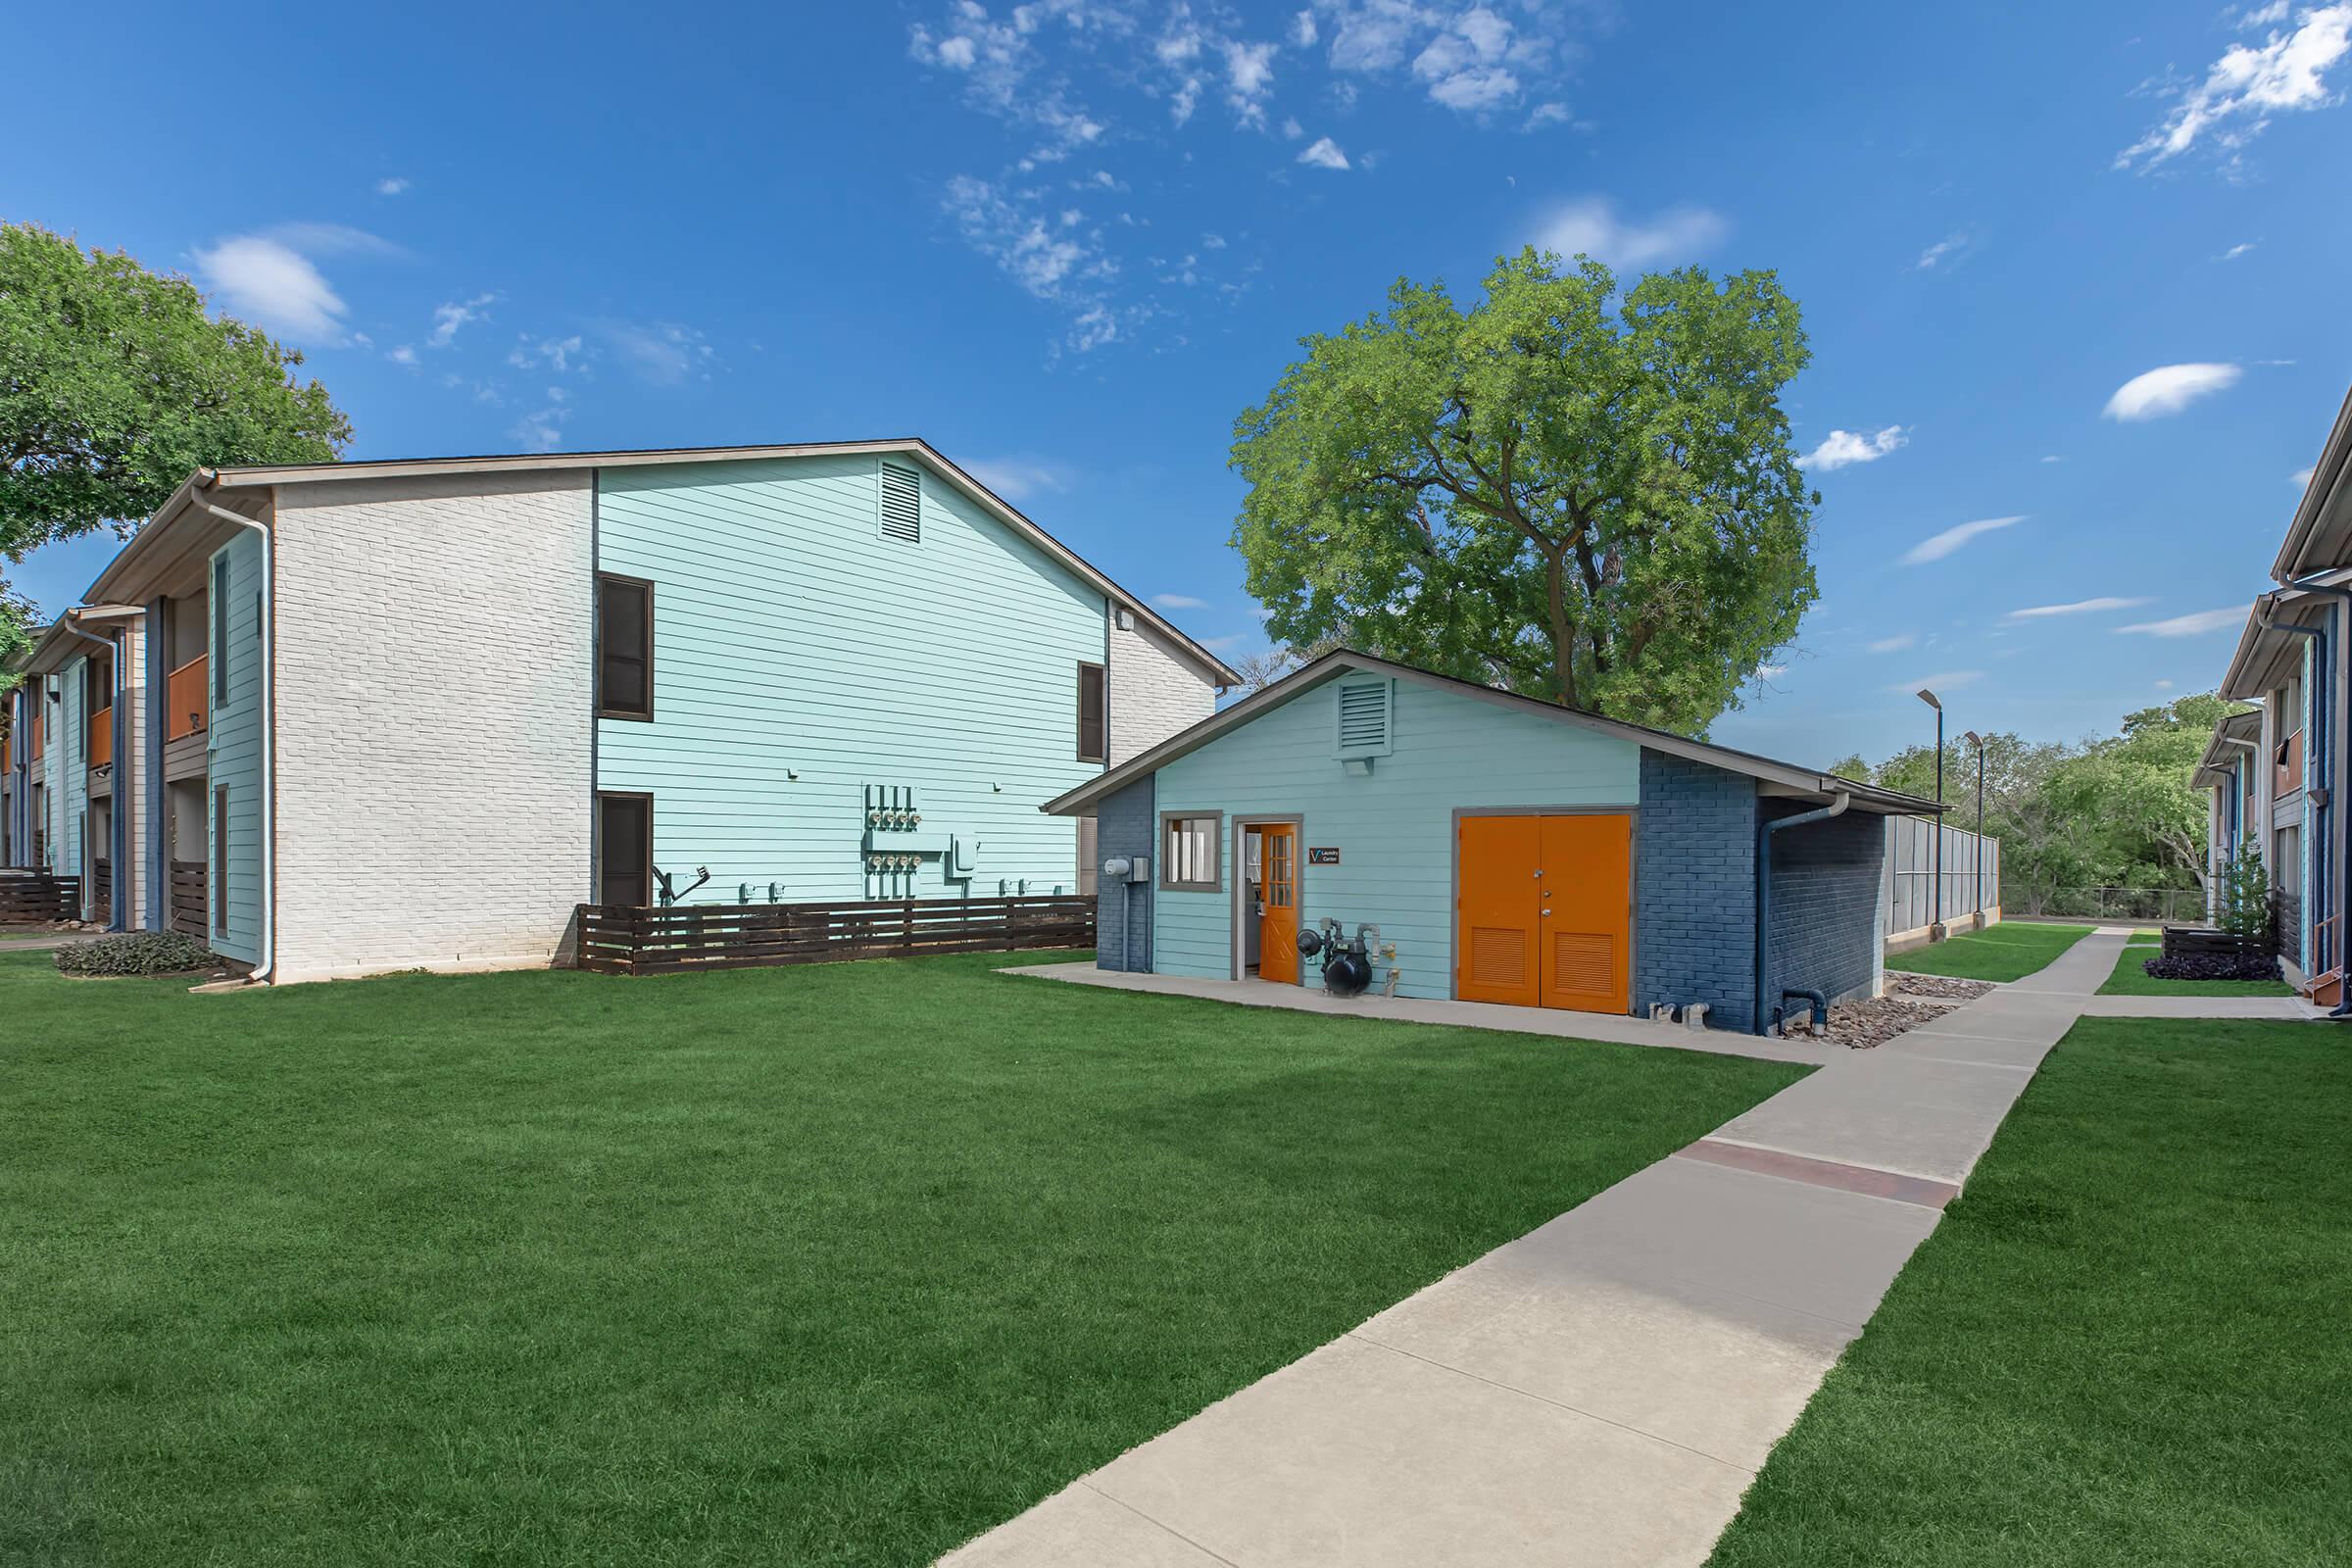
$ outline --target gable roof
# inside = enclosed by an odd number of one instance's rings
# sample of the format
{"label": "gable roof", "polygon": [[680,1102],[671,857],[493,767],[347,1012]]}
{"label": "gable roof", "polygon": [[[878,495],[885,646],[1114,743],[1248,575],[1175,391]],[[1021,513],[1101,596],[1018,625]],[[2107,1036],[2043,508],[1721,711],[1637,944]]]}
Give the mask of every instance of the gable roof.
{"label": "gable roof", "polygon": [[2192,786],[2201,788],[2222,787],[2230,782],[2229,767],[2245,752],[2258,750],[2263,714],[2259,708],[2251,708],[2225,716],[2217,724],[2192,776]]}
{"label": "gable roof", "polygon": [[1167,638],[1221,686],[1239,685],[1242,677],[1222,660],[1073,552],[920,438],[554,454],[519,454],[200,468],[169,498],[96,580],[86,597],[99,600],[141,549],[142,541],[198,492],[223,492],[318,482],[437,477],[495,472],[546,472],[672,464],[733,462],[825,456],[901,456],[916,460],[1056,563]]}
{"label": "gable roof", "polygon": [[2322,570],[2352,564],[2352,394],[2348,394],[2334,420],[2273,564],[2273,577],[2281,582]]}
{"label": "gable roof", "polygon": [[1351,670],[1383,674],[1639,744],[1652,750],[1748,776],[1800,797],[1817,797],[1826,802],[1840,793],[1849,795],[1854,806],[1884,814],[1935,815],[1945,808],[1935,802],[1813,769],[1568,709],[1546,702],[1387,661],[1349,649],[1339,648],[1236,704],[1041,807],[1049,814],[1079,814],[1122,787]]}

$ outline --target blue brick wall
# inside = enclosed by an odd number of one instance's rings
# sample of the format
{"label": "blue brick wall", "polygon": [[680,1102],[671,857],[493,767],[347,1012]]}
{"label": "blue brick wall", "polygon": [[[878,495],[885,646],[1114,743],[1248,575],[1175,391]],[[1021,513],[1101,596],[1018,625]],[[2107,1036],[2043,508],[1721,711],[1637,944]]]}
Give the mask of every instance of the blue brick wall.
{"label": "blue brick wall", "polygon": [[[1768,1003],[1777,1004],[1782,985],[1802,985],[1822,991],[1831,1000],[1869,994],[1876,984],[1876,925],[1886,839],[1886,818],[1873,813],[1852,810],[1841,816],[1781,832],[1773,837],[1772,964]],[[1812,808],[1798,802],[1772,802],[1767,805],[1768,817],[1788,816]]]}
{"label": "blue brick wall", "polygon": [[1710,1026],[1744,1032],[1752,1027],[1755,909],[1755,842],[1758,801],[1751,778],[1645,749],[1642,755],[1638,835],[1635,1013],[1645,1016],[1653,1004],[1706,1002]]}
{"label": "blue brick wall", "polygon": [[[1148,883],[1132,887],[1103,878],[1098,881],[1098,968],[1150,973],[1152,965],[1152,884]],[[1099,861],[1114,857],[1152,857],[1156,854],[1155,774],[1147,774],[1098,804],[1096,853]],[[1121,920],[1125,922],[1125,962],[1121,963]]]}

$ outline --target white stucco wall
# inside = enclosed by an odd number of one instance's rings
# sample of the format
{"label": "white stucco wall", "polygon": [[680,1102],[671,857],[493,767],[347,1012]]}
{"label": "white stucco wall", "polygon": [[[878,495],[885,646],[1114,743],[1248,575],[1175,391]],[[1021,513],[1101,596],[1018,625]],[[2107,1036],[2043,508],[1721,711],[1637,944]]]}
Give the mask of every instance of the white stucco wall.
{"label": "white stucco wall", "polygon": [[407,967],[465,968],[547,962],[558,952],[574,906],[590,895],[593,588],[591,475],[570,472],[282,485],[276,495],[276,647],[277,978],[294,981]]}

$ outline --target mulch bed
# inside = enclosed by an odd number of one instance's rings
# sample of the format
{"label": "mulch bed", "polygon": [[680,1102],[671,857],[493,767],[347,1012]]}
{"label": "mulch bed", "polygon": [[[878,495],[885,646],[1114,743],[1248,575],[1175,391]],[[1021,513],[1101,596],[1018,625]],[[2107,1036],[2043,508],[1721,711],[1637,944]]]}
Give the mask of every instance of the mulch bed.
{"label": "mulch bed", "polygon": [[1889,970],[1886,977],[1890,994],[1902,997],[1965,1002],[1984,996],[1995,988],[1994,983],[1981,980]]}
{"label": "mulch bed", "polygon": [[1817,1034],[1810,1029],[1810,1012],[1784,1025],[1783,1035],[1859,1050],[1873,1049],[1909,1031],[1941,1020],[1949,1006],[1888,996],[1831,1004],[1828,1028]]}

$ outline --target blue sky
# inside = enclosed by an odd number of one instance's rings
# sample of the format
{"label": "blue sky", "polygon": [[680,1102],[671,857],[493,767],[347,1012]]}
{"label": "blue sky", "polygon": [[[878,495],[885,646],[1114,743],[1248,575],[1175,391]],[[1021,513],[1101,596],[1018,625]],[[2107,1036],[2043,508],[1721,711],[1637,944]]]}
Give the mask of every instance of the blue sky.
{"label": "blue sky", "polygon": [[[1242,490],[1225,466],[1234,416],[1268,390],[1302,335],[1366,315],[1399,273],[1472,289],[1495,255],[1535,241],[1642,267],[1774,268],[1802,304],[1815,357],[1789,406],[1823,496],[1816,551],[1824,601],[1715,738],[1786,757],[1877,756],[1933,732],[1910,687],[1935,680],[1954,723],[2073,739],[2217,677],[2352,371],[2352,317],[2341,308],[2352,6],[1648,7],[1442,1],[1249,8],[1058,0],[657,11],[574,6],[560,24],[491,7],[80,7],[46,19],[45,69],[18,74],[0,110],[0,210],[197,276],[219,303],[297,343],[356,423],[355,457],[923,435],[1214,647],[1241,654],[1260,642],[1228,535]],[[79,593],[113,546],[94,541],[40,552],[11,574],[51,610]]]}

